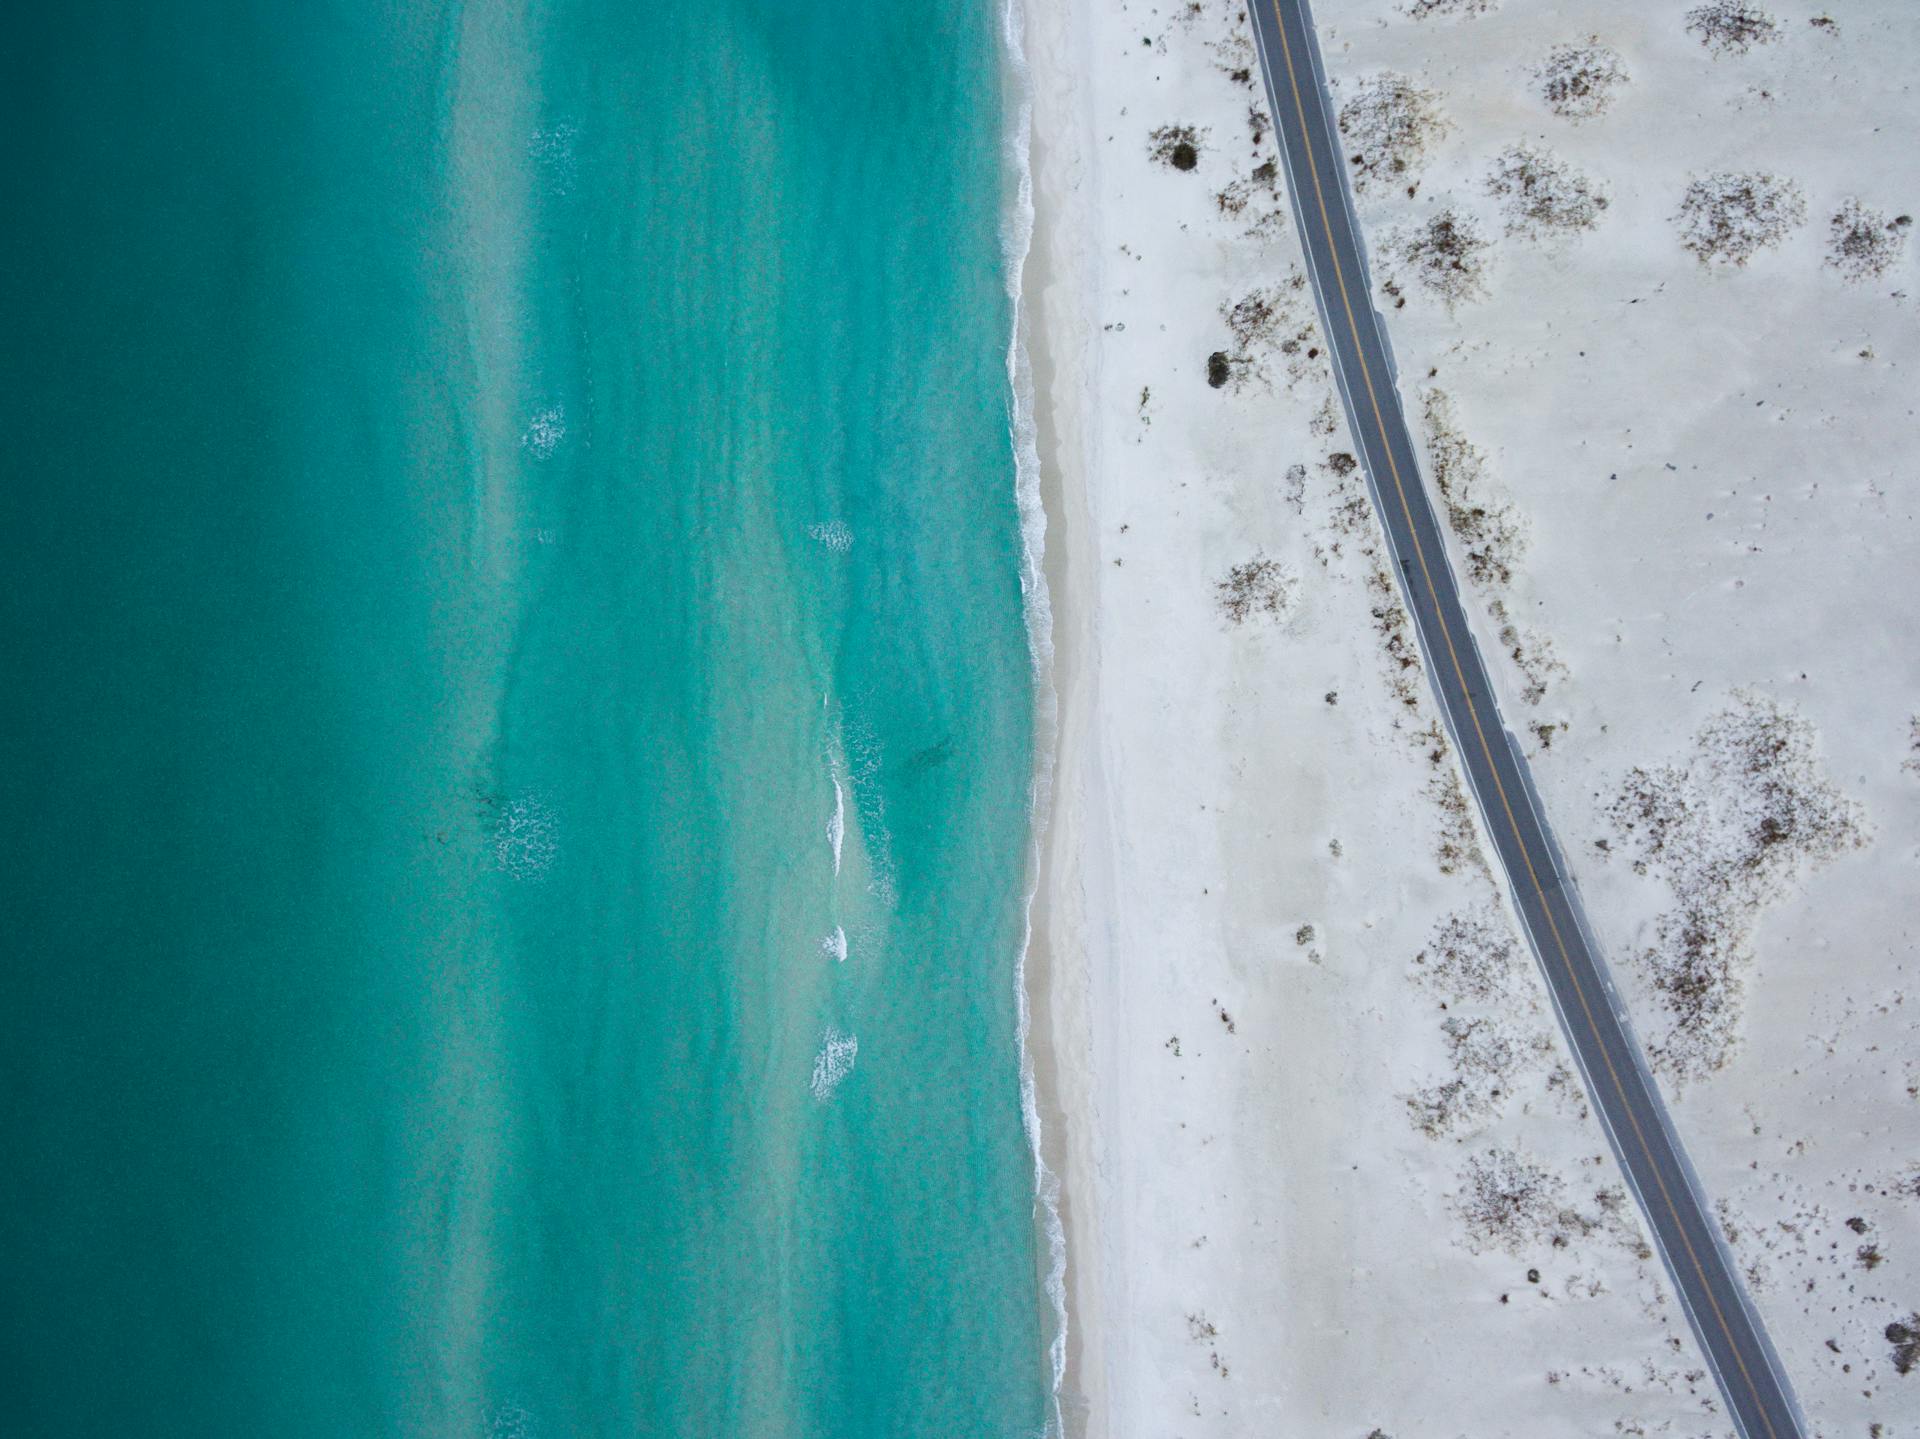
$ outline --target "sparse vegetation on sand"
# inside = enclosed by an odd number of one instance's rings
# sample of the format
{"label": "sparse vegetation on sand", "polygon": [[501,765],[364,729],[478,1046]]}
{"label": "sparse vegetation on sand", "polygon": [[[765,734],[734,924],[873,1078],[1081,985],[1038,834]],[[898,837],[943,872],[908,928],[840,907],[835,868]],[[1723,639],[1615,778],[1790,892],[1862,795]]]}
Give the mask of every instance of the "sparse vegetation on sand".
{"label": "sparse vegetation on sand", "polygon": [[[1315,466],[1326,479],[1313,487],[1315,496],[1324,502],[1318,507],[1325,523],[1312,546],[1313,554],[1323,567],[1330,568],[1335,560],[1345,554],[1348,541],[1356,541],[1363,553],[1372,553],[1369,541],[1373,533],[1371,511],[1357,461],[1350,452],[1334,451]],[[1307,466],[1295,464],[1285,471],[1283,497],[1297,514],[1306,514],[1309,489]]]}
{"label": "sparse vegetation on sand", "polygon": [[1360,82],[1354,94],[1339,108],[1338,125],[1347,147],[1356,190],[1363,194],[1381,193],[1405,184],[1413,189],[1430,148],[1451,129],[1433,94],[1402,75],[1385,71]]}
{"label": "sparse vegetation on sand", "polygon": [[[1434,930],[1428,942],[1415,957],[1412,972],[1416,982],[1436,996],[1447,1016],[1440,1026],[1448,1062],[1446,1076],[1403,1096],[1411,1124],[1430,1139],[1459,1138],[1498,1118],[1513,1095],[1522,1073],[1540,1068],[1553,1049],[1549,1038],[1525,1022],[1536,1012],[1533,997],[1523,983],[1516,942],[1504,919],[1492,906],[1484,905],[1467,912],[1449,915]],[[1445,752],[1434,727],[1436,763],[1444,762]]]}
{"label": "sparse vegetation on sand", "polygon": [[1290,617],[1297,605],[1299,586],[1298,577],[1279,562],[1262,554],[1233,567],[1216,586],[1216,601],[1223,616],[1232,623],[1243,624],[1255,619],[1282,621]]}
{"label": "sparse vegetation on sand", "polygon": [[1614,102],[1618,90],[1630,77],[1620,56],[1593,36],[1583,42],[1558,46],[1550,52],[1535,72],[1543,101],[1551,111],[1569,120],[1592,119],[1606,112]]}
{"label": "sparse vegetation on sand", "polygon": [[1489,493],[1485,454],[1462,433],[1449,395],[1432,387],[1422,394],[1427,453],[1435,486],[1442,499],[1448,523],[1461,546],[1469,579],[1478,586],[1490,587],[1510,584],[1514,567],[1525,549],[1525,532],[1520,518],[1511,505],[1495,500]]}
{"label": "sparse vegetation on sand", "polygon": [[1520,958],[1517,942],[1501,915],[1490,906],[1446,916],[1434,929],[1426,945],[1415,957],[1416,972],[1420,979],[1446,996],[1489,1002],[1510,998],[1518,979]]}
{"label": "sparse vegetation on sand", "polygon": [[1548,150],[1517,143],[1497,156],[1487,181],[1488,194],[1500,201],[1506,233],[1538,240],[1574,234],[1594,228],[1610,204],[1603,184],[1579,173]]}
{"label": "sparse vegetation on sand", "polygon": [[1638,957],[1665,1009],[1665,1025],[1648,1042],[1655,1067],[1680,1078],[1704,1076],[1725,1064],[1737,1040],[1745,968],[1757,917],[1797,876],[1865,843],[1864,813],[1827,780],[1816,760],[1813,729],[1805,720],[1762,697],[1743,693],[1702,728],[1684,762],[1629,770],[1606,812],[1637,872],[1658,874],[1672,890],[1675,904],[1655,925],[1655,942]]}
{"label": "sparse vegetation on sand", "polygon": [[1619,1187],[1605,1187],[1591,1193],[1592,1211],[1586,1212],[1568,1201],[1566,1184],[1560,1176],[1511,1147],[1495,1146],[1469,1158],[1463,1167],[1454,1205],[1467,1227],[1470,1247],[1479,1250],[1494,1248],[1518,1255],[1529,1246],[1542,1243],[1561,1248],[1575,1239],[1603,1233],[1641,1260],[1653,1257],[1624,1193]]}
{"label": "sparse vegetation on sand", "polygon": [[[1259,86],[1255,76],[1258,61],[1246,7],[1240,0],[1226,0],[1216,7],[1219,18],[1207,27],[1213,32],[1203,43],[1212,54],[1215,67],[1234,84],[1257,91]],[[1209,19],[1207,8],[1196,0],[1189,0],[1175,15],[1176,23],[1189,30],[1207,23]]]}
{"label": "sparse vegetation on sand", "polygon": [[1688,11],[1684,22],[1686,31],[1716,56],[1743,56],[1757,45],[1773,43],[1781,38],[1781,27],[1773,16],[1748,0],[1711,0]]}
{"label": "sparse vegetation on sand", "polygon": [[1418,649],[1411,632],[1411,624],[1390,572],[1376,560],[1366,580],[1372,623],[1388,660],[1390,689],[1396,701],[1407,711],[1418,713],[1423,675]]}
{"label": "sparse vegetation on sand", "polygon": [[1890,217],[1884,212],[1868,207],[1856,198],[1849,198],[1831,217],[1827,264],[1839,272],[1845,280],[1857,283],[1877,279],[1885,275],[1901,258],[1913,222],[1908,214]]}
{"label": "sparse vegetation on sand", "polygon": [[1214,194],[1215,202],[1220,213],[1227,218],[1246,221],[1248,237],[1267,238],[1280,232],[1286,224],[1285,208],[1279,182],[1278,161],[1270,157],[1254,167],[1247,175],[1236,177]]}
{"label": "sparse vegetation on sand", "polygon": [[1441,1026],[1451,1068],[1449,1078],[1426,1086],[1404,1098],[1413,1127],[1431,1138],[1445,1138],[1497,1114],[1512,1090],[1514,1077],[1536,1049],[1509,1025],[1492,1016],[1465,1017],[1449,1016]]}
{"label": "sparse vegetation on sand", "polygon": [[1555,1174],[1512,1149],[1495,1147],[1469,1158],[1462,1171],[1456,1206],[1475,1248],[1497,1248],[1516,1253],[1553,1235],[1565,1210],[1565,1183]]}
{"label": "sparse vegetation on sand", "polygon": [[[1523,631],[1503,600],[1495,598],[1488,602],[1488,614],[1495,624],[1498,639],[1522,677],[1522,697],[1528,705],[1538,705],[1545,697],[1552,681],[1567,677],[1567,667],[1557,656],[1548,636],[1532,630]],[[1553,725],[1534,726],[1543,749],[1551,746]]]}
{"label": "sparse vegetation on sand", "polygon": [[1801,187],[1791,180],[1763,172],[1723,172],[1692,180],[1684,195],[1676,218],[1683,246],[1705,265],[1743,266],[1762,249],[1775,247],[1807,218]]}
{"label": "sparse vegetation on sand", "polygon": [[1488,13],[1498,7],[1498,0],[1405,0],[1401,7],[1404,13],[1416,20],[1444,17],[1470,16]]}
{"label": "sparse vegetation on sand", "polygon": [[1436,838],[1436,859],[1440,873],[1451,876],[1465,869],[1474,869],[1490,879],[1491,873],[1479,844],[1471,810],[1457,770],[1447,761],[1450,751],[1435,728],[1429,753],[1433,768],[1426,790],[1440,817],[1440,831]]}
{"label": "sparse vegetation on sand", "polygon": [[1410,279],[1451,309],[1461,303],[1484,296],[1488,244],[1472,217],[1449,206],[1440,210],[1422,223],[1390,231],[1383,246],[1387,261],[1398,277]]}
{"label": "sparse vegetation on sand", "polygon": [[1205,131],[1184,123],[1159,127],[1149,134],[1149,158],[1154,162],[1182,172],[1194,171],[1199,162]]}
{"label": "sparse vegetation on sand", "polygon": [[[1491,874],[1478,837],[1474,817],[1446,738],[1435,720],[1419,728],[1396,721],[1395,727],[1423,753],[1430,767],[1424,791],[1439,822],[1433,838],[1436,866],[1444,876],[1473,870],[1490,880]],[[1365,583],[1374,630],[1383,648],[1389,691],[1407,720],[1417,720],[1421,714],[1423,669],[1410,621],[1391,573],[1371,544],[1361,547],[1369,562]],[[1343,485],[1356,468],[1347,455],[1348,471],[1337,477]]]}
{"label": "sparse vegetation on sand", "polygon": [[1281,284],[1259,288],[1220,308],[1231,339],[1231,346],[1209,358],[1209,382],[1217,387],[1230,383],[1237,389],[1251,379],[1265,378],[1267,363],[1277,356],[1284,364],[1289,384],[1297,383],[1322,367],[1318,333],[1304,275],[1295,269]]}
{"label": "sparse vegetation on sand", "polygon": [[1296,271],[1284,285],[1267,287],[1250,292],[1240,300],[1222,306],[1221,312],[1237,349],[1247,354],[1266,348],[1274,343],[1301,309],[1294,301],[1304,288],[1304,279]]}

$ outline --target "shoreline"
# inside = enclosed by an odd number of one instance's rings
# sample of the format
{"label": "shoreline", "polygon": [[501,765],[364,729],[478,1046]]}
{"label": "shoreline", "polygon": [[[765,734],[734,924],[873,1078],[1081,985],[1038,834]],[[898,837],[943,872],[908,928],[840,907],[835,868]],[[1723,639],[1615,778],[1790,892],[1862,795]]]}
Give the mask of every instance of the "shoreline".
{"label": "shoreline", "polygon": [[1021,0],[1003,0],[1001,44],[1003,71],[1010,98],[1002,105],[1007,190],[1002,235],[1010,325],[1006,364],[1016,493],[1022,540],[1021,582],[1030,660],[1033,715],[1022,941],[1015,968],[1017,1042],[1022,1121],[1031,1156],[1037,1289],[1045,1301],[1041,1319],[1048,1373],[1046,1434],[1063,1433],[1062,1390],[1071,1325],[1065,1289],[1067,1243],[1056,1169],[1048,1157],[1047,1134],[1060,1135],[1066,1127],[1058,1107],[1043,1102],[1041,1070],[1052,1071],[1044,1045],[1036,1054],[1032,1002],[1037,909],[1042,912],[1059,731],[1052,591],[1048,569],[1050,528],[1044,488],[1029,290],[1036,224],[1033,154],[1034,92],[1025,41],[1026,8]]}
{"label": "shoreline", "polygon": [[1085,255],[1067,239],[1088,218],[1072,174],[1079,160],[1066,137],[1080,137],[1082,117],[1059,83],[1070,73],[1056,54],[1074,24],[1071,8],[1039,0],[1012,0],[1009,27],[1017,30],[1023,68],[1029,233],[1019,280],[1020,327],[1015,342],[1024,345],[1031,435],[1044,537],[1038,575],[1049,609],[1048,653],[1036,653],[1037,708],[1050,719],[1051,754],[1036,754],[1034,864],[1021,998],[1025,1024],[1023,1070],[1036,1125],[1037,1203],[1047,1207],[1060,1235],[1048,1287],[1056,1305],[1054,1418],[1066,1439],[1105,1432],[1105,1393],[1097,1363],[1100,1336],[1091,1080],[1085,906],[1079,831],[1089,708],[1092,605],[1089,591],[1084,452],[1088,435],[1081,364],[1070,348],[1075,332],[1084,333]]}

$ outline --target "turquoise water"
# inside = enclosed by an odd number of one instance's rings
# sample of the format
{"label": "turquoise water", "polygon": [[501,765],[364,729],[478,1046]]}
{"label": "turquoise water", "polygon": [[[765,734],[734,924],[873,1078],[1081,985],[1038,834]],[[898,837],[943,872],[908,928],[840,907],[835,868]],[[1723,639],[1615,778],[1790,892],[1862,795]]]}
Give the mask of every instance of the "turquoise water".
{"label": "turquoise water", "polygon": [[974,1436],[1034,1434],[1047,1420],[1049,1330],[1019,1084],[1016,995],[1034,720],[1007,395],[1000,22],[990,3],[327,4],[183,1],[11,8],[0,58],[13,187],[1,233],[5,444],[0,520],[4,946],[0,963],[0,1430],[18,1436]]}

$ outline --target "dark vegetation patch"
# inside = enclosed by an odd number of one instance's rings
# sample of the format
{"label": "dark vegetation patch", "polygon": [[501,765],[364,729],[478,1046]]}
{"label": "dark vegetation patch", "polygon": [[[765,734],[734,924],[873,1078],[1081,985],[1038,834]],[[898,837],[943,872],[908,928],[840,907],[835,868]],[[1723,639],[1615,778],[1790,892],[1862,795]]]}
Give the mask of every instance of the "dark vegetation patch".
{"label": "dark vegetation patch", "polygon": [[1324,566],[1330,567],[1333,559],[1344,554],[1346,541],[1359,541],[1370,553],[1373,532],[1370,506],[1353,456],[1346,452],[1333,452],[1319,465],[1327,478],[1327,517],[1330,536],[1315,544],[1315,554]]}
{"label": "dark vegetation patch", "polygon": [[1426,789],[1441,816],[1441,828],[1436,840],[1436,859],[1441,873],[1450,876],[1470,867],[1491,878],[1487,863],[1479,845],[1471,808],[1457,771],[1450,765],[1437,765]]}
{"label": "dark vegetation patch", "polygon": [[1338,112],[1338,125],[1344,139],[1356,189],[1363,194],[1385,192],[1415,183],[1431,148],[1451,129],[1432,92],[1420,87],[1404,75],[1386,71],[1362,81]]}
{"label": "dark vegetation patch", "polygon": [[1468,578],[1479,587],[1507,586],[1525,546],[1524,528],[1512,506],[1491,497],[1485,454],[1461,432],[1450,397],[1436,387],[1422,394],[1426,447],[1435,486],[1442,500],[1449,526],[1462,547]]}
{"label": "dark vegetation patch", "polygon": [[1610,204],[1603,185],[1576,171],[1548,150],[1517,143],[1497,156],[1487,181],[1487,192],[1500,202],[1506,233],[1541,239],[1574,234],[1594,228]]}
{"label": "dark vegetation patch", "polygon": [[1511,999],[1518,981],[1520,961],[1517,941],[1499,913],[1489,907],[1449,915],[1437,925],[1414,961],[1418,978],[1452,1000],[1469,999],[1489,1003]]}
{"label": "dark vegetation patch", "polygon": [[1370,613],[1376,635],[1380,640],[1388,662],[1390,692],[1404,709],[1417,714],[1422,677],[1421,663],[1409,620],[1390,573],[1376,562],[1367,577]]}
{"label": "dark vegetation patch", "polygon": [[1866,206],[1856,198],[1849,198],[1831,217],[1826,262],[1847,281],[1857,283],[1880,279],[1898,262],[1905,247],[1912,220],[1908,215],[1889,217],[1886,213]]}
{"label": "dark vegetation patch", "polygon": [[1802,190],[1794,181],[1763,172],[1721,172],[1691,181],[1676,216],[1682,245],[1705,265],[1744,266],[1756,253],[1776,246],[1807,218]]}
{"label": "dark vegetation patch", "polygon": [[1427,1085],[1404,1098],[1414,1127],[1431,1138],[1445,1138],[1496,1115],[1512,1092],[1515,1076],[1534,1052],[1534,1047],[1506,1024],[1491,1016],[1462,1017],[1450,1015],[1441,1025],[1451,1072],[1445,1080]]}
{"label": "dark vegetation patch", "polygon": [[1558,46],[1550,52],[1535,72],[1543,101],[1553,113],[1575,121],[1594,118],[1606,112],[1614,102],[1619,89],[1630,77],[1619,54],[1592,36],[1586,41]]}
{"label": "dark vegetation patch", "polygon": [[1510,1148],[1493,1147],[1468,1159],[1462,1171],[1455,1203],[1475,1249],[1496,1248],[1517,1253],[1528,1246],[1551,1238],[1562,1225],[1562,1215],[1568,1215],[1565,1184],[1557,1175]]}
{"label": "dark vegetation patch", "polygon": [[1410,279],[1451,309],[1460,303],[1485,296],[1486,257],[1489,245],[1472,217],[1449,206],[1430,216],[1424,223],[1398,228],[1386,237],[1385,252],[1398,277]]}
{"label": "dark vegetation patch", "polygon": [[1771,14],[1747,0],[1711,0],[1688,11],[1684,23],[1685,30],[1716,56],[1743,56],[1758,45],[1774,43],[1782,37],[1781,27]]}
{"label": "dark vegetation patch", "polygon": [[1630,770],[1605,811],[1637,873],[1655,873],[1667,883],[1675,904],[1655,924],[1654,943],[1637,957],[1664,1009],[1664,1024],[1648,1044],[1654,1065],[1679,1078],[1700,1077],[1723,1066],[1736,1045],[1753,930],[1763,908],[1781,896],[1795,879],[1866,843],[1863,811],[1828,781],[1816,758],[1812,726],[1761,695],[1742,694],[1702,728],[1683,762]]}
{"label": "dark vegetation patch", "polygon": [[1284,620],[1291,615],[1297,603],[1299,584],[1293,573],[1277,561],[1261,554],[1234,567],[1216,585],[1216,602],[1223,616],[1233,624],[1244,624],[1253,619]]}
{"label": "dark vegetation patch", "polygon": [[1904,1318],[1888,1323],[1883,1335],[1891,1347],[1891,1358],[1897,1374],[1908,1375],[1920,1364],[1920,1312],[1913,1312]]}
{"label": "dark vegetation patch", "polygon": [[[1228,373],[1221,384],[1233,384],[1236,390],[1250,380],[1267,378],[1269,364],[1277,360],[1284,366],[1288,384],[1296,384],[1325,368],[1304,275],[1294,269],[1282,283],[1257,289],[1222,307],[1220,313],[1232,340],[1229,348],[1215,353],[1224,355]],[[1209,381],[1213,382],[1211,359]]]}
{"label": "dark vegetation patch", "polygon": [[1560,1176],[1513,1148],[1494,1146],[1468,1159],[1462,1170],[1454,1205],[1467,1227],[1470,1246],[1476,1250],[1499,1249],[1517,1255],[1530,1246],[1546,1244],[1559,1249],[1576,1239],[1604,1232],[1641,1259],[1651,1256],[1623,1191],[1614,1186],[1593,1192],[1591,1212],[1569,1202],[1566,1185]]}
{"label": "dark vegetation patch", "polygon": [[1419,20],[1447,17],[1460,17],[1484,14],[1497,8],[1498,0],[1406,0],[1400,8],[1411,18]]}
{"label": "dark vegetation patch", "polygon": [[1185,123],[1159,127],[1149,134],[1149,159],[1180,172],[1191,172],[1198,166],[1205,131]]}

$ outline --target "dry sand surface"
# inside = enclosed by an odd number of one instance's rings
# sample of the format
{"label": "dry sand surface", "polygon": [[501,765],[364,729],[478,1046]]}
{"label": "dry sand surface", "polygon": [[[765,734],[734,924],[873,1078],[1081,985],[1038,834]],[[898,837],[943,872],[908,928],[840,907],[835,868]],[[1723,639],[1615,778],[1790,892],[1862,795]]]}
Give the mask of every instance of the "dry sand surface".
{"label": "dry sand surface", "polygon": [[[1530,956],[1514,937],[1439,729],[1325,368],[1240,6],[1028,0],[1037,227],[1029,274],[1062,728],[1032,976],[1038,1066],[1069,1239],[1068,1425],[1096,1436],[1721,1434],[1728,1426],[1568,1062]],[[1920,826],[1920,654],[1910,633],[1920,575],[1912,453],[1920,323],[1906,213],[1920,208],[1911,75],[1920,35],[1899,4],[1767,5],[1774,26],[1688,24],[1691,3],[1323,0],[1316,8],[1408,410],[1429,426],[1430,452],[1510,724],[1533,737],[1537,780],[1691,1149],[1809,1414],[1827,1436],[1920,1433],[1920,1371],[1898,1374],[1889,1330],[1920,1306],[1920,1010],[1912,938]]]}

